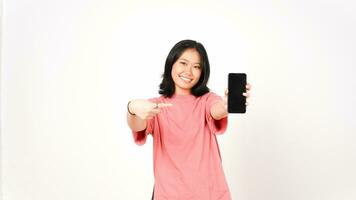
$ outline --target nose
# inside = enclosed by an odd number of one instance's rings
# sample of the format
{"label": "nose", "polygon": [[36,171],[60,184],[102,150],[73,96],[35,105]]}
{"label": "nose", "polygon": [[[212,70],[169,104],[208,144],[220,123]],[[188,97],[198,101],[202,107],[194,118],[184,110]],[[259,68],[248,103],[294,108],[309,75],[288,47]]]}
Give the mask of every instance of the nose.
{"label": "nose", "polygon": [[187,65],[184,70],[184,72],[185,72],[190,75],[192,75],[192,71],[193,67],[192,65]]}

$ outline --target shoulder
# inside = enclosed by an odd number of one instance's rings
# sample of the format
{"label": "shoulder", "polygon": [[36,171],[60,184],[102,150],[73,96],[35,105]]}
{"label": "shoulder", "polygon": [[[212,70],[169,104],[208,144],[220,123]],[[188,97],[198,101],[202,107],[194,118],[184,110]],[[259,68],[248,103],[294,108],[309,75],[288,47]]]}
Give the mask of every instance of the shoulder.
{"label": "shoulder", "polygon": [[213,92],[207,92],[207,93],[201,96],[201,98],[206,100],[215,99],[220,99],[221,97],[215,93]]}
{"label": "shoulder", "polygon": [[207,107],[207,108],[211,108],[214,104],[219,102],[224,99],[223,98],[215,93],[213,92],[209,92],[207,93],[202,96],[202,100]]}

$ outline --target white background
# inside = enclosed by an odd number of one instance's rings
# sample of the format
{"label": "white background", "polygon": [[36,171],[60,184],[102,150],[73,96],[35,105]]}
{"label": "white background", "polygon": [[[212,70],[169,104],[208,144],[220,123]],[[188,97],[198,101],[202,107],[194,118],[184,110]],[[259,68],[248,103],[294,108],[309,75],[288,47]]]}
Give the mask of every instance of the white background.
{"label": "white background", "polygon": [[126,102],[134,98],[147,98],[158,96],[158,89],[166,57],[175,43],[183,39],[193,39],[203,43],[208,53],[211,65],[210,88],[221,96],[227,85],[227,72],[246,72],[252,87],[250,105],[245,115],[229,115],[229,125],[226,134],[218,137],[226,176],[234,200],[356,200],[356,123],[355,66],[356,54],[356,4],[352,1],[329,0],[249,1],[164,1],[70,0],[55,1],[43,0],[2,0],[1,39],[1,194],[3,200],[115,200],[120,199],[141,200],[150,198],[153,185],[152,138],[143,146],[136,146],[126,122]]}

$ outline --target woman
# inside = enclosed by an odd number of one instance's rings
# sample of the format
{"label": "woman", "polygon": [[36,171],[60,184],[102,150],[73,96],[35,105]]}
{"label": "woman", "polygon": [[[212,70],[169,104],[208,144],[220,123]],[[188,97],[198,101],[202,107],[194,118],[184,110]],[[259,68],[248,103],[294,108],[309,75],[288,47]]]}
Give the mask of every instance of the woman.
{"label": "woman", "polygon": [[[164,72],[159,92],[161,96],[147,100],[141,99],[130,100],[127,106],[127,122],[132,131],[136,144],[141,145],[145,144],[148,133],[153,136],[154,171],[155,183],[153,199],[160,200],[201,200],[231,200],[231,195],[224,175],[219,148],[215,135],[225,133],[227,125],[227,91],[224,99],[209,90],[207,83],[209,78],[210,68],[207,53],[202,44],[192,40],[184,40],[177,43],[171,50],[166,60]],[[249,97],[250,84],[246,84],[247,91],[244,96]]]}

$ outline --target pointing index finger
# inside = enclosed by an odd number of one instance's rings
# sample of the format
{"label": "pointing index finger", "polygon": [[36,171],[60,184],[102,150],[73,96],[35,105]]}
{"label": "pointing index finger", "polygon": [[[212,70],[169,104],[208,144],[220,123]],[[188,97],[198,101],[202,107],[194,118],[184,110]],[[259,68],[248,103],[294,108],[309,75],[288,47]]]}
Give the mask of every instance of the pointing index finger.
{"label": "pointing index finger", "polygon": [[158,108],[170,107],[174,105],[170,103],[158,103],[157,106],[158,104]]}

